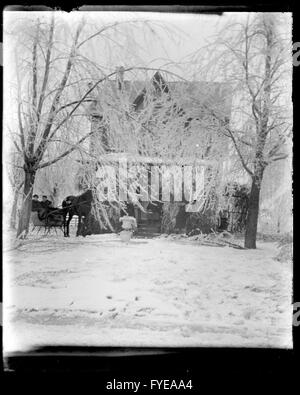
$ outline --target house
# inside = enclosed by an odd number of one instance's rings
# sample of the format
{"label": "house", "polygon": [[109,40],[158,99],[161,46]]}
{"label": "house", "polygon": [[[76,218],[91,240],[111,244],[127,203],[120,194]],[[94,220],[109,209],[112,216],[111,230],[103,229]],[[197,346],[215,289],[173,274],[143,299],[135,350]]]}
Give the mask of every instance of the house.
{"label": "house", "polygon": [[[192,196],[200,181],[203,188],[205,183],[203,171],[198,169],[209,168],[210,170],[222,167],[222,152],[228,143],[226,137],[216,132],[222,122],[229,122],[231,109],[231,96],[229,87],[225,84],[194,81],[167,81],[159,71],[155,72],[150,81],[132,80],[124,80],[124,69],[119,68],[115,80],[107,80],[91,97],[92,102],[87,109],[93,133],[90,142],[90,154],[97,159],[98,167],[103,168],[103,164],[113,166],[122,159],[129,166],[139,166],[146,170],[146,183],[143,190],[147,189],[148,198],[146,203],[141,203],[141,186],[135,208],[135,215],[140,226],[150,226],[158,230],[169,228],[185,228],[188,212],[199,211],[200,206]],[[159,183],[154,200],[152,196],[151,174],[148,169],[159,168]],[[176,167],[179,172],[180,182],[170,181],[170,194],[163,194],[167,182],[173,175],[168,175],[169,169]],[[167,211],[172,212],[169,225],[164,227],[162,218],[166,216]],[[184,172],[193,167],[189,177],[184,178]],[[185,194],[187,178],[189,183],[189,195]],[[182,197],[175,200],[176,190],[180,186],[178,194]],[[210,160],[215,156],[217,160]]]}

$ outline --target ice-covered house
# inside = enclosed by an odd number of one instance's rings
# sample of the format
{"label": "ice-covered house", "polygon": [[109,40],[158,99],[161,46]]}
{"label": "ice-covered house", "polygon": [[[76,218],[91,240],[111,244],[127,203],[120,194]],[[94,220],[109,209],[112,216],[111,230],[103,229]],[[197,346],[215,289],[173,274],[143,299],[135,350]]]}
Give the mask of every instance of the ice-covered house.
{"label": "ice-covered house", "polygon": [[[194,81],[167,81],[158,70],[149,81],[129,80],[124,79],[124,69],[119,68],[115,78],[104,82],[90,97],[91,103],[87,109],[93,133],[90,142],[90,154],[98,159],[99,167],[125,161],[129,173],[129,167],[141,165],[149,173],[142,189],[137,188],[139,204],[135,204],[134,213],[138,221],[139,228],[161,232],[185,228],[191,213],[200,211],[195,196],[195,183],[205,185],[204,169],[222,168],[222,155],[229,140],[215,131],[222,122],[229,122],[231,109],[231,97],[229,89],[225,84]],[[183,174],[179,182],[174,179],[167,188],[168,170],[175,167]],[[159,168],[158,182],[154,193],[152,179],[153,175],[149,169]],[[148,199],[140,198],[147,193]],[[189,183],[189,192],[185,193],[187,187]],[[213,224],[204,225],[210,228]],[[133,201],[128,197],[128,203]],[[121,186],[117,183],[117,188]]]}

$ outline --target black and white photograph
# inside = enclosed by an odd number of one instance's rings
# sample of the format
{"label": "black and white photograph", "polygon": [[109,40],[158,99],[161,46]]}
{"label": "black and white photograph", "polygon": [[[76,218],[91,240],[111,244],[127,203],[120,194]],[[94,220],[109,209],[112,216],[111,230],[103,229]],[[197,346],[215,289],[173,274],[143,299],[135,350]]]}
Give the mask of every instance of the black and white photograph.
{"label": "black and white photograph", "polygon": [[293,18],[291,12],[223,12],[199,13],[123,11],[3,11],[3,357],[50,346],[187,348],[210,347],[293,349],[293,252],[292,137],[293,121],[292,78],[293,60],[292,32]]}

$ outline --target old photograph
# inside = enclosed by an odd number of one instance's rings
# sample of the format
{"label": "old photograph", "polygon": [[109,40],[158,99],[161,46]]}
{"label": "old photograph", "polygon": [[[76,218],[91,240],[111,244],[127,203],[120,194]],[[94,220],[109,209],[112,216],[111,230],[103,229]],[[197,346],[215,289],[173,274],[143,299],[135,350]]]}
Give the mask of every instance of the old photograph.
{"label": "old photograph", "polygon": [[292,13],[279,12],[233,12],[205,13],[100,11],[56,11],[3,11],[3,76],[3,337],[4,355],[46,346],[135,347],[243,347],[292,349],[293,290],[292,143],[293,112],[292,93]]}

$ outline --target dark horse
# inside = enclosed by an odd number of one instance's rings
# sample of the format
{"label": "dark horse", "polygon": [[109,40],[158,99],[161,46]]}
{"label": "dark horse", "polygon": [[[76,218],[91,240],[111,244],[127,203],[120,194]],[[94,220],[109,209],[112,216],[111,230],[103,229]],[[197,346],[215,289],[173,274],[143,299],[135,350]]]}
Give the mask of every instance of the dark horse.
{"label": "dark horse", "polygon": [[[87,191],[77,196],[69,196],[64,199],[62,203],[62,209],[64,213],[64,237],[69,237],[69,225],[74,215],[78,216],[78,224],[76,236],[81,235],[85,237],[86,235],[87,221],[92,207],[93,195],[92,190],[87,190]],[[68,219],[66,218],[68,214]]]}

